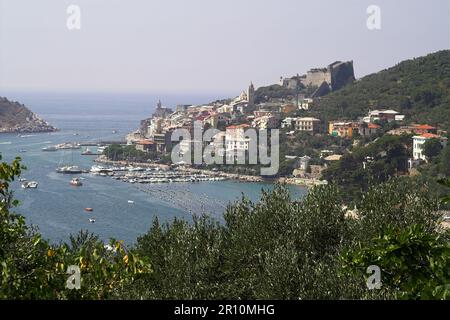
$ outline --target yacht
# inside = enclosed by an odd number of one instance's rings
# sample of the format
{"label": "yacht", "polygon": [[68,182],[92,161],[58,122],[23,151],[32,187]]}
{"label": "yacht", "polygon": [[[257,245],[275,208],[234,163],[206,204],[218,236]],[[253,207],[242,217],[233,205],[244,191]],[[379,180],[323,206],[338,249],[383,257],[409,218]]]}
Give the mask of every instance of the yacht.
{"label": "yacht", "polygon": [[68,174],[81,174],[82,172],[82,170],[77,166],[64,166],[62,167],[58,167],[56,170],[57,173]]}
{"label": "yacht", "polygon": [[42,151],[47,152],[54,152],[58,150],[59,149],[55,146],[49,146],[42,148]]}
{"label": "yacht", "polygon": [[114,171],[110,168],[105,167],[97,165],[95,165],[91,167],[90,172],[95,174],[106,173],[110,173]]}

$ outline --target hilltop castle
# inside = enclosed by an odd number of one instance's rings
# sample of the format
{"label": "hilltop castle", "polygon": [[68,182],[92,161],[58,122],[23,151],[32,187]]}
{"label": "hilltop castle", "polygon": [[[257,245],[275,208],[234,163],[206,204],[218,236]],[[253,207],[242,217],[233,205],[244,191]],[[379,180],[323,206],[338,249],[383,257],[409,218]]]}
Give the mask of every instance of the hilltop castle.
{"label": "hilltop castle", "polygon": [[299,75],[289,78],[285,78],[281,77],[279,84],[290,89],[297,89],[299,86],[304,87],[310,86],[317,87],[321,94],[326,91],[335,91],[354,81],[355,80],[353,64],[353,61],[343,62],[337,61],[324,68],[315,68],[308,71],[306,75]]}

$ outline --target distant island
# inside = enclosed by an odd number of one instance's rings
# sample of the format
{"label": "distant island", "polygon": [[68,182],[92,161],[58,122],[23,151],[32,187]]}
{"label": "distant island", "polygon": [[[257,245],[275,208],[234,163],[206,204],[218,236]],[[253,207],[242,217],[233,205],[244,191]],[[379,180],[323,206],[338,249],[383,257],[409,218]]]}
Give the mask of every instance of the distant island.
{"label": "distant island", "polygon": [[29,133],[52,132],[59,130],[54,127],[31,111],[24,105],[14,101],[11,101],[4,97],[0,97],[0,133]]}

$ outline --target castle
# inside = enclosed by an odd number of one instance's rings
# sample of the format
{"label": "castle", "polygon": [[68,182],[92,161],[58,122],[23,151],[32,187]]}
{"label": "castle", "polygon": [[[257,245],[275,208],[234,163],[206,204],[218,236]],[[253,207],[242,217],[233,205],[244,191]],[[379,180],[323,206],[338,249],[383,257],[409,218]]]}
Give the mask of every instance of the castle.
{"label": "castle", "polygon": [[281,77],[279,84],[284,87],[295,90],[299,87],[305,87],[310,86],[317,87],[322,92],[327,91],[335,91],[354,81],[355,80],[353,64],[353,61],[341,62],[342,61],[337,61],[324,68],[315,68],[308,71],[306,75],[299,75],[289,78],[285,78]]}

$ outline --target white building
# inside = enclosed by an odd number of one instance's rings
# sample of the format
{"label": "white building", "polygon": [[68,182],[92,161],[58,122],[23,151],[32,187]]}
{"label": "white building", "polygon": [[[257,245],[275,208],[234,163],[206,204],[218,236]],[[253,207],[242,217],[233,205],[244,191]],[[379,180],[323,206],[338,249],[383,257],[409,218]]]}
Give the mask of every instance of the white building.
{"label": "white building", "polygon": [[305,132],[316,133],[320,131],[320,120],[315,118],[309,117],[300,117],[302,118],[297,118],[295,122],[295,130]]}
{"label": "white building", "polygon": [[215,152],[221,156],[226,155],[227,161],[234,161],[241,155],[245,155],[249,150],[251,139],[245,135],[245,130],[250,126],[246,125],[236,125],[234,126],[230,126],[226,128],[226,132],[221,132],[216,135],[213,139],[214,143]]}
{"label": "white building", "polygon": [[424,152],[424,146],[425,142],[431,139],[439,139],[443,147],[447,146],[447,141],[448,139],[444,137],[430,133],[426,133],[419,136],[414,136],[413,139],[413,159],[416,160],[422,160],[427,161],[427,159],[423,152]]}

